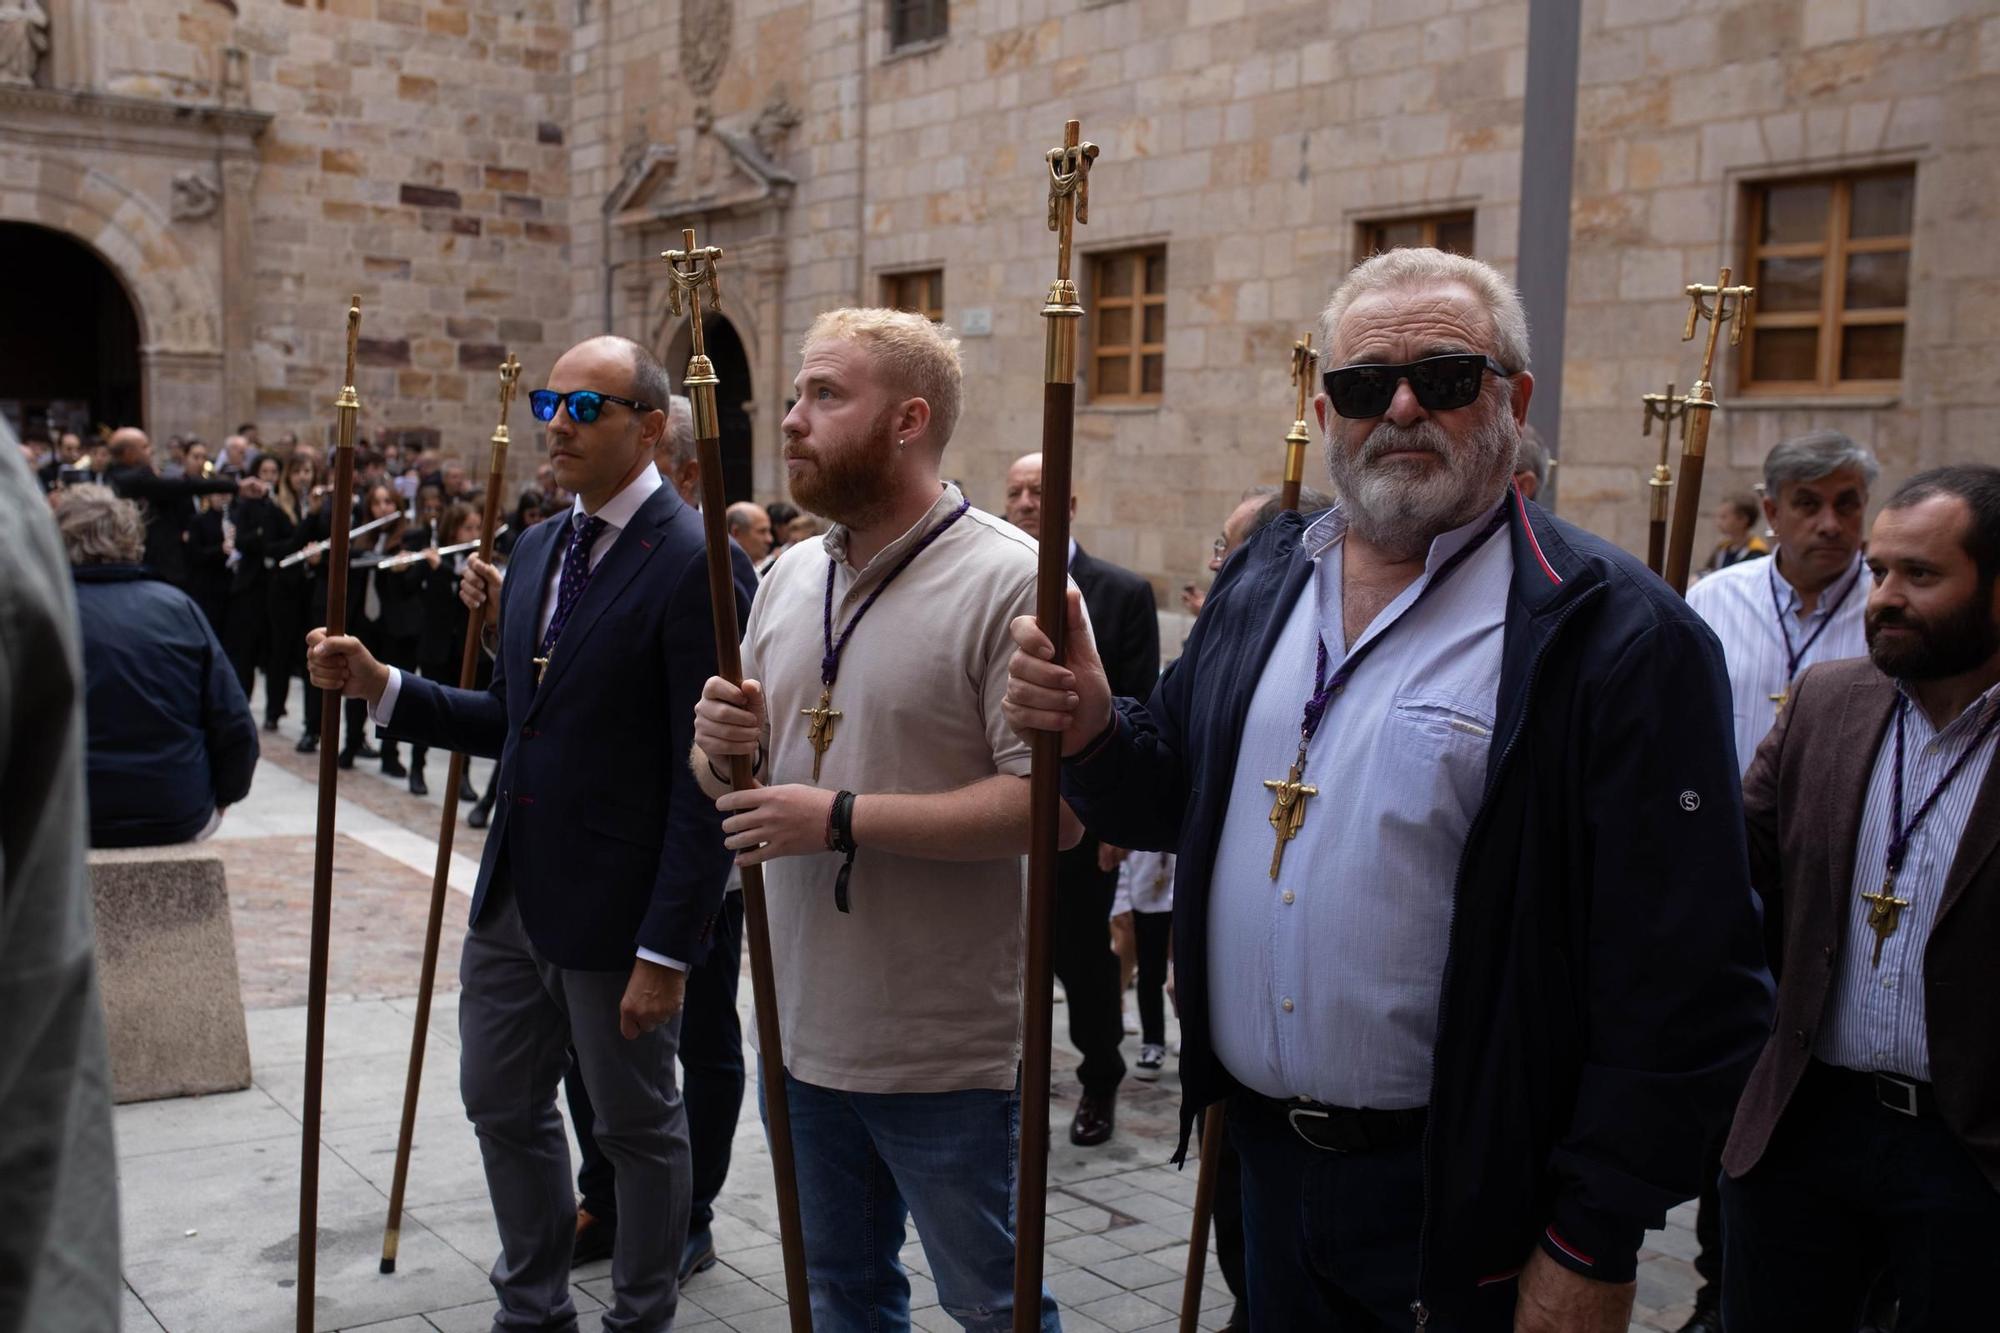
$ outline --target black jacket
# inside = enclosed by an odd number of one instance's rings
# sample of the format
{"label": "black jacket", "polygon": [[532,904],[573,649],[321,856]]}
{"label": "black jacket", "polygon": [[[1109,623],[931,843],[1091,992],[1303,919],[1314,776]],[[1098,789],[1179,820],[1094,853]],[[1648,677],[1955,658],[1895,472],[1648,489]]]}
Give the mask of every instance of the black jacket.
{"label": "black jacket", "polygon": [[87,724],[87,777],[92,847],[126,847],[186,842],[199,834],[217,807],[238,803],[249,791],[259,751],[256,727],[238,680],[212,628],[190,598],[135,565],[91,565],[74,569],[85,668]]}
{"label": "black jacket", "polygon": [[147,465],[109,467],[105,479],[117,495],[142,503],[146,526],[145,564],[161,578],[178,586],[184,582],[187,570],[184,546],[187,529],[195,514],[195,497],[237,491],[236,478],[163,477]]}
{"label": "black jacket", "polygon": [[[1728,685],[1717,639],[1683,602],[1628,555],[1511,494],[1506,503],[1514,567],[1485,797],[1466,838],[1443,977],[1424,1161],[1426,1192],[1415,1300],[1452,1312],[1482,1279],[1518,1270],[1537,1242],[1556,1262],[1607,1280],[1630,1279],[1643,1231],[1699,1187],[1704,1145],[1724,1126],[1767,1029],[1772,998],[1748,876]],[[1311,575],[1298,515],[1283,515],[1225,564],[1186,647],[1147,702],[1119,699],[1114,727],[1065,766],[1064,794],[1089,828],[1118,846],[1178,851],[1173,942],[1183,1034],[1183,1131],[1202,1107],[1237,1090],[1210,1047],[1206,924],[1211,877],[1249,700],[1274,642]]]}
{"label": "black jacket", "polygon": [[1160,654],[1157,609],[1152,587],[1146,578],[1091,556],[1079,544],[1068,570],[1082,593],[1113,694],[1140,698],[1150,694],[1160,669]]}

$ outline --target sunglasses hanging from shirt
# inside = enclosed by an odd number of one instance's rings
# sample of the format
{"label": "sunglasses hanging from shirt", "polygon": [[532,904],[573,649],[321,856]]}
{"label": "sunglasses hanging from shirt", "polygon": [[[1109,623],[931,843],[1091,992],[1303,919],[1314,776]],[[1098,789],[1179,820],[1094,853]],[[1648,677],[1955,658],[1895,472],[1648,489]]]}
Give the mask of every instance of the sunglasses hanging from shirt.
{"label": "sunglasses hanging from shirt", "polygon": [[641,415],[655,409],[645,402],[593,390],[573,390],[565,393],[546,389],[530,391],[529,400],[532,416],[545,423],[553,420],[559,407],[564,408],[572,420],[580,424],[590,424],[599,420],[605,402],[620,404]]}

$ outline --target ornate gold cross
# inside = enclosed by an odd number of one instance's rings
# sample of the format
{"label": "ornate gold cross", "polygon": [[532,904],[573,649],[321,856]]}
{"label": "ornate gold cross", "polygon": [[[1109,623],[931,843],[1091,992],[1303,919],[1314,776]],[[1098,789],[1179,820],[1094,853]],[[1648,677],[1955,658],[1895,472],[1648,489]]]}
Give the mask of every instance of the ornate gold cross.
{"label": "ornate gold cross", "polygon": [[1273,882],[1278,878],[1286,845],[1299,834],[1306,812],[1305,803],[1308,798],[1318,795],[1317,788],[1303,783],[1304,760],[1303,753],[1293,764],[1284,780],[1265,780],[1262,785],[1274,792],[1273,805],[1267,818],[1275,833],[1275,843],[1269,873]]}
{"label": "ornate gold cross", "polygon": [[1859,895],[1863,900],[1869,902],[1872,907],[1865,922],[1876,936],[1871,966],[1879,967],[1883,945],[1898,929],[1901,911],[1911,905],[1910,901],[1894,896],[1895,875],[1892,871],[1885,878],[1881,887],[1876,893]]}
{"label": "ornate gold cross", "polygon": [[[1689,399],[1698,404],[1713,405],[1713,363],[1721,326],[1732,321],[1729,343],[1732,347],[1739,345],[1752,322],[1755,287],[1742,285],[1730,286],[1731,268],[1722,267],[1716,285],[1688,284],[1684,290],[1691,303],[1683,334],[1683,342],[1694,340],[1700,322],[1705,318],[1709,324],[1699,380],[1691,389]],[[1736,309],[1729,308],[1733,298]]]}
{"label": "ornate gold cross", "polygon": [[819,781],[823,757],[833,741],[833,724],[844,715],[830,706],[830,687],[825,687],[822,692],[817,706],[800,710],[801,715],[809,720],[808,740],[814,750],[813,779]]}

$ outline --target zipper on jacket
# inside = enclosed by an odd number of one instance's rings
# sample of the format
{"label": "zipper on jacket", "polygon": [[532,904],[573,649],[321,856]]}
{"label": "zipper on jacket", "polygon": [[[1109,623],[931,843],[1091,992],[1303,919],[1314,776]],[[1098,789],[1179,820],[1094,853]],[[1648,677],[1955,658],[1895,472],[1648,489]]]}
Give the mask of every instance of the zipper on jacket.
{"label": "zipper on jacket", "polygon": [[[1453,910],[1448,928],[1438,1012],[1439,1024],[1431,1055],[1429,1103],[1435,1105],[1437,1097],[1437,1049],[1442,1044],[1443,1026],[1448,1007],[1459,918],[1458,902],[1463,890],[1463,879],[1470,850],[1483,827],[1490,804],[1490,791],[1466,837],[1454,881]],[[1423,1297],[1431,1216],[1431,1143],[1436,1116],[1427,1117],[1420,1148],[1421,1202],[1418,1263],[1414,1296],[1409,1308],[1415,1320],[1415,1333],[1424,1333],[1432,1314]],[[1558,613],[1528,669],[1523,688],[1524,710],[1488,780],[1496,783],[1527,727],[1527,708],[1532,706],[1532,691],[1545,658],[1568,619],[1597,593],[1602,584],[1586,589]]]}

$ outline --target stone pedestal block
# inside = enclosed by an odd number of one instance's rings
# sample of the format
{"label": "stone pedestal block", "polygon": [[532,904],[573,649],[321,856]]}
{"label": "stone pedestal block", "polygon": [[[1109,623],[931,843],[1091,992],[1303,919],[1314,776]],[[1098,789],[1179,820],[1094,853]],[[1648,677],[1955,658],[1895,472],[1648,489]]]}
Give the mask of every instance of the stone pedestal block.
{"label": "stone pedestal block", "polygon": [[99,975],[107,1021],[115,1100],[120,1103],[239,1090],[251,1085],[251,1068],[222,859],[194,843],[186,846],[91,851],[89,858],[95,908]]}

